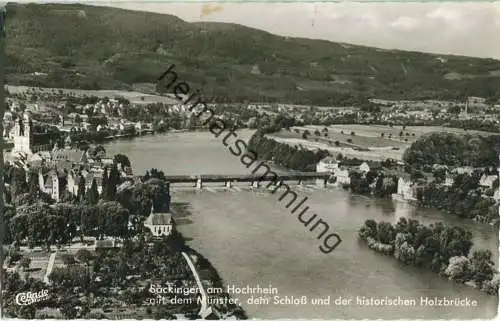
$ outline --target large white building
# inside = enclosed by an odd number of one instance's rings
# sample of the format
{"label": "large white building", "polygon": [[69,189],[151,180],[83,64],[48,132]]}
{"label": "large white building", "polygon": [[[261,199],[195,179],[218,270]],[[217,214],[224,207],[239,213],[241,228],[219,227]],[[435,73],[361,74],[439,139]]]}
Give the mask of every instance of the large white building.
{"label": "large white building", "polygon": [[335,158],[328,156],[321,160],[316,166],[316,172],[321,173],[328,172],[332,173],[339,168],[339,163]]}
{"label": "large white building", "polygon": [[[316,172],[321,173],[331,173],[335,176],[337,185],[350,185],[350,179],[349,172],[346,168],[341,168],[339,161],[332,157],[328,156],[323,159],[317,163],[316,168]],[[321,180],[318,180],[318,183],[322,183]]]}

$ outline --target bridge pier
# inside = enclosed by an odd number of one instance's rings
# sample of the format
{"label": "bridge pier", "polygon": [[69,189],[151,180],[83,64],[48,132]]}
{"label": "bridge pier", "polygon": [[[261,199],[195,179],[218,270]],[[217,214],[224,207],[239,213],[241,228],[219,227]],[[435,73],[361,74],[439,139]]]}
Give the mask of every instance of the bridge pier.
{"label": "bridge pier", "polygon": [[225,181],[225,187],[227,188],[231,188],[232,186],[232,182],[230,180],[226,180],[228,181]]}
{"label": "bridge pier", "polygon": [[252,188],[258,188],[260,187],[260,183],[257,179],[256,181],[252,181]]}
{"label": "bridge pier", "polygon": [[202,179],[200,178],[198,178],[196,184],[196,188],[198,189],[202,189]]}

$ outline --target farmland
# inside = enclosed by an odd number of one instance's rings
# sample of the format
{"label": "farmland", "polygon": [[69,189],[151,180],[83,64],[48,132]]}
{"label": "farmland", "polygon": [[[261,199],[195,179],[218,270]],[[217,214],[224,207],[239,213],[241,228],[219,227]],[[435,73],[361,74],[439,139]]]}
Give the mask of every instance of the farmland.
{"label": "farmland", "polygon": [[132,103],[138,104],[155,103],[161,102],[162,103],[173,104],[178,103],[178,100],[169,97],[147,94],[141,92],[133,91],[111,90],[88,90],[78,89],[56,88],[43,88],[23,86],[17,86],[7,85],[6,87],[10,93],[24,93],[33,89],[48,93],[52,91],[59,92],[60,90],[65,94],[72,94],[76,96],[95,96],[101,98],[107,97],[109,98],[122,97],[129,100]]}
{"label": "farmland", "polygon": [[[380,125],[333,125],[328,127],[320,126],[312,126],[294,127],[289,131],[285,130],[269,135],[271,137],[278,141],[311,149],[325,149],[333,153],[338,153],[351,158],[356,157],[368,160],[383,160],[390,158],[401,160],[404,152],[415,140],[424,135],[433,132],[446,132],[460,134],[466,133],[471,134],[477,134],[485,136],[492,135],[492,133],[443,127],[441,126],[405,126],[407,127],[397,126],[392,127]],[[305,140],[303,134],[307,129],[310,133]]]}

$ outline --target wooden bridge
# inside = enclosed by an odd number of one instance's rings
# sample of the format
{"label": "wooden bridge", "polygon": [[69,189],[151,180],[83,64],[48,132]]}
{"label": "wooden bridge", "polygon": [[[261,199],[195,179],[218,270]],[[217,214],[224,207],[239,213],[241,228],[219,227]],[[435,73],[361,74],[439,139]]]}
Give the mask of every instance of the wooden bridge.
{"label": "wooden bridge", "polygon": [[263,176],[261,175],[245,175],[231,174],[227,175],[219,174],[191,175],[166,175],[166,180],[170,182],[170,184],[188,183],[192,183],[194,187],[201,189],[203,187],[203,183],[215,183],[219,182],[224,184],[226,187],[230,188],[233,183],[246,182],[250,183],[254,187],[259,187],[261,182],[275,182],[276,185],[288,181],[294,181],[300,184],[305,181],[318,180],[322,180],[324,185],[326,185],[332,173],[301,172],[295,172],[293,173],[280,174]]}

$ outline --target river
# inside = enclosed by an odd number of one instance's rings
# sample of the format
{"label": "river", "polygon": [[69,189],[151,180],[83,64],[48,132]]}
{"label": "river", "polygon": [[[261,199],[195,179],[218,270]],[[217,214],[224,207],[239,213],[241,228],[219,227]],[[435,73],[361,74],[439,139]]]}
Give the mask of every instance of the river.
{"label": "river", "polygon": [[[278,200],[278,195],[238,188],[228,191],[211,188],[200,191],[173,190],[173,202],[187,203],[191,214],[179,220],[179,230],[186,236],[192,238],[191,246],[203,253],[215,266],[226,284],[241,287],[271,286],[277,289],[279,296],[307,297],[309,303],[302,305],[277,305],[271,299],[269,304],[251,304],[247,302],[249,295],[232,295],[240,299],[250,318],[272,319],[277,318],[341,318],[394,319],[409,318],[432,319],[455,318],[461,319],[490,318],[497,314],[498,298],[442,278],[429,271],[402,265],[392,259],[373,252],[357,240],[357,231],[366,219],[383,220],[395,223],[400,216],[415,218],[426,224],[440,221],[461,226],[470,230],[476,247],[490,249],[498,262],[498,231],[491,227],[457,219],[429,209],[418,209],[407,204],[352,195],[340,189],[297,186],[295,190],[298,196],[309,196],[307,205],[324,220],[341,236],[343,241],[331,254],[324,254],[319,249],[320,242]],[[139,137],[133,140],[116,141],[105,145],[110,154],[123,153],[128,155],[137,174],[153,167],[163,170],[167,174],[249,174],[248,170],[229,152],[220,139],[202,131]],[[371,298],[398,297],[417,300],[416,306],[356,306],[356,296]],[[421,305],[420,297],[444,297],[477,300],[477,307],[433,307]],[[311,305],[311,298],[328,297],[332,300],[331,305]],[[351,304],[337,305],[333,301],[340,297],[353,300]],[[238,135],[248,138],[252,132],[246,131]],[[267,297],[274,295],[253,295]]]}

